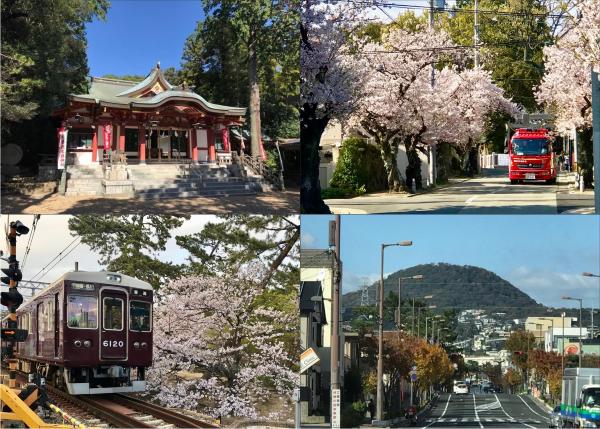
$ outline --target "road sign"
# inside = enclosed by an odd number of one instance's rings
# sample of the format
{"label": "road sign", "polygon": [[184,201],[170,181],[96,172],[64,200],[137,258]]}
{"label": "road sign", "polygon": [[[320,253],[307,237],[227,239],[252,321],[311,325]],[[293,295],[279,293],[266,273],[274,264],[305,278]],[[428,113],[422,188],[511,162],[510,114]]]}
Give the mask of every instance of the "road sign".
{"label": "road sign", "polygon": [[313,348],[309,348],[303,352],[300,357],[300,373],[302,373],[320,361],[320,359],[317,354]]}
{"label": "road sign", "polygon": [[411,382],[416,382],[417,380],[417,373],[415,372],[411,372],[410,375]]}
{"label": "road sign", "polygon": [[340,389],[332,389],[332,399],[331,422],[331,428],[340,428],[341,400],[341,393]]}

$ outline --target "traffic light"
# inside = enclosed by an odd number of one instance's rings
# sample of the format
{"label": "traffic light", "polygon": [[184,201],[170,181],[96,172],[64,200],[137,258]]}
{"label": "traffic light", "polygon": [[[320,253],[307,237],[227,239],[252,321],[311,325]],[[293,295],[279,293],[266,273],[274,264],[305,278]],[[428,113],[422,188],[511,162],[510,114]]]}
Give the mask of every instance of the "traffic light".
{"label": "traffic light", "polygon": [[18,308],[22,304],[23,300],[23,296],[20,294],[16,288],[9,288],[9,292],[1,292],[1,305],[6,306],[11,313]]}
{"label": "traffic light", "polygon": [[29,228],[24,225],[23,223],[18,220],[11,222],[10,225],[11,228],[15,228],[18,235],[25,235],[29,232]]}
{"label": "traffic light", "polygon": [[24,329],[1,328],[1,337],[2,341],[22,342],[26,340],[28,333],[28,331]]}

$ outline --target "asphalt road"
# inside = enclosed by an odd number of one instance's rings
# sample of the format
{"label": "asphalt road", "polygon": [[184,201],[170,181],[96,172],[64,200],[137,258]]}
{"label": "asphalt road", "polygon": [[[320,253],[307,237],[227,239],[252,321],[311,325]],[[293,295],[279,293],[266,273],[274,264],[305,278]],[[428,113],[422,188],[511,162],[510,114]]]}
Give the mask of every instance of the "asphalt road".
{"label": "asphalt road", "polygon": [[486,394],[472,393],[467,395],[442,394],[430,411],[420,416],[417,427],[426,428],[459,427],[482,428],[548,428],[548,412],[540,407],[534,400],[527,396],[508,394]]}
{"label": "asphalt road", "polygon": [[331,199],[325,201],[332,211],[339,214],[390,213],[467,214],[554,214],[587,207],[594,207],[593,192],[581,194],[569,190],[567,184],[562,183],[551,185],[544,182],[527,182],[511,186],[506,169],[495,169],[485,170],[483,176],[458,182],[431,192],[413,195],[380,193],[348,199]]}

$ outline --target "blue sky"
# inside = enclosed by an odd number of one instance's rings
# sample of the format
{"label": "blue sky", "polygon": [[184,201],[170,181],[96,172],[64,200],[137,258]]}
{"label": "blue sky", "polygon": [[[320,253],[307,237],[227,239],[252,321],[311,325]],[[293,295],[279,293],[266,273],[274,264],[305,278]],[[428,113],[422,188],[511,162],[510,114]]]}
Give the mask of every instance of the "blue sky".
{"label": "blue sky", "polygon": [[159,60],[162,68],[174,67],[179,68],[185,40],[194,31],[197,21],[204,19],[201,0],[113,0],[105,21],[95,21],[87,25],[88,53],[88,63],[91,76],[134,74],[146,75]]}
{"label": "blue sky", "polygon": [[[474,265],[493,271],[543,304],[556,307],[574,306],[570,302],[559,299],[566,294],[584,298],[587,306],[600,307],[600,279],[581,277],[583,271],[600,274],[600,222],[598,216],[507,216],[381,215],[342,215],[342,258],[344,266],[344,292],[355,290],[366,281],[370,284],[379,277],[380,244],[408,240],[413,240],[413,247],[392,247],[385,250],[385,274],[423,263],[447,262],[462,265]],[[333,216],[302,216],[302,246],[306,248],[325,248],[327,244],[327,223]]]}

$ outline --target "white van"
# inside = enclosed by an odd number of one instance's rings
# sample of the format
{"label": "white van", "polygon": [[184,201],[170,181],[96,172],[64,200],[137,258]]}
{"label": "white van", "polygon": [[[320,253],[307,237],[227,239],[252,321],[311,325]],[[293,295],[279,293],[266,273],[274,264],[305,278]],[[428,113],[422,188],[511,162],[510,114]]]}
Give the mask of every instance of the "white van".
{"label": "white van", "polygon": [[453,389],[453,393],[456,394],[467,394],[469,393],[469,389],[467,385],[461,382],[461,383],[454,385]]}

